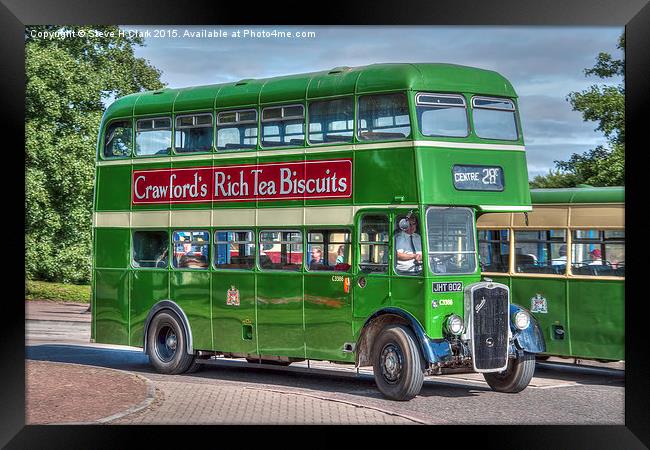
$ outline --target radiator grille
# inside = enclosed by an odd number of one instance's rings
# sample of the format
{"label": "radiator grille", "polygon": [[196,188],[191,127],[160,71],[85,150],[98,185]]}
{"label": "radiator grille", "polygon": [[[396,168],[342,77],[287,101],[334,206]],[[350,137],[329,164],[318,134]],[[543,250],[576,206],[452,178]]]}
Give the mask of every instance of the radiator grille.
{"label": "radiator grille", "polygon": [[477,370],[502,369],[507,363],[508,349],[509,306],[508,299],[508,291],[505,287],[497,286],[491,289],[484,287],[479,287],[473,291],[471,309],[472,318],[471,322],[473,338],[472,342],[474,365]]}

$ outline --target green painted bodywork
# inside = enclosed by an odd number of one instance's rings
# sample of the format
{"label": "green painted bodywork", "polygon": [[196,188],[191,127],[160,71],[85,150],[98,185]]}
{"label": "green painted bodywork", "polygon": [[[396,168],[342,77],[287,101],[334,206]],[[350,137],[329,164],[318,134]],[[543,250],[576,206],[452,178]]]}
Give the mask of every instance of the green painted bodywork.
{"label": "green painted bodywork", "polygon": [[[530,310],[532,298],[539,294],[547,299],[547,313],[532,313],[540,324],[546,343],[546,354],[558,356],[589,359],[624,360],[625,330],[624,323],[625,301],[624,280],[572,279],[564,277],[555,279],[545,278],[495,276],[489,275],[493,280],[510,286],[512,301]],[[564,332],[563,339],[554,331],[559,326]]]}
{"label": "green painted bodywork", "polygon": [[[240,208],[276,208],[281,215],[283,207],[321,206],[334,205],[359,207],[354,224],[340,224],[352,230],[354,255],[350,272],[292,272],[252,270],[181,270],[170,267],[145,269],[131,267],[130,242],[131,228],[94,228],[93,288],[93,338],[98,342],[143,346],[145,318],[154,304],[166,298],[177,303],[188,317],[194,350],[209,350],[227,353],[270,355],[349,362],[355,362],[355,353],[343,350],[345,344],[356,343],[367,318],[384,307],[396,307],[415,317],[430,338],[443,338],[443,321],[451,312],[463,316],[463,293],[432,294],[433,281],[460,281],[465,286],[480,280],[480,272],[457,275],[432,275],[425,257],[423,276],[396,275],[393,266],[394,245],[391,241],[388,274],[365,274],[359,271],[358,222],[366,206],[387,205],[384,209],[372,208],[373,214],[388,213],[393,231],[397,228],[395,216],[407,214],[415,204],[420,218],[423,254],[428,254],[424,220],[427,205],[467,206],[477,212],[486,204],[522,212],[531,207],[525,153],[520,150],[495,150],[462,147],[462,143],[524,146],[521,133],[516,141],[481,140],[472,130],[468,138],[433,138],[424,136],[418,131],[414,98],[417,91],[463,93],[469,106],[473,95],[487,95],[511,98],[516,105],[516,93],[508,81],[496,72],[446,64],[378,64],[369,66],[266,79],[134,94],[116,100],[103,115],[97,157],[101,163],[105,128],[114,119],[204,111],[216,113],[227,109],[307,102],[312,99],[386,92],[407,92],[412,133],[402,146],[373,148],[379,142],[358,142],[355,125],[354,149],[332,145],[328,153],[283,155],[264,155],[264,149],[241,151],[243,157],[190,161],[191,155],[172,155],[171,162],[148,162],[148,157],[128,157],[129,164],[97,165],[94,211],[98,213],[161,210]],[[346,199],[230,202],[226,203],[131,205],[131,170],[143,169],[263,163],[337,158],[353,159],[353,197]],[[504,192],[457,191],[452,183],[453,164],[492,165],[503,167],[505,182]],[[226,306],[227,291],[233,287],[239,291],[240,306]],[[436,147],[416,145],[411,141],[437,141]],[[257,232],[274,227],[235,227]],[[344,282],[337,277],[349,278],[349,293],[344,292]],[[356,281],[365,276],[367,286],[361,290]],[[315,227],[282,227],[306,231]],[[215,230],[224,228],[207,227],[213,240]],[[169,232],[193,227],[164,228]],[[432,309],[432,301],[447,303]],[[252,336],[246,336],[247,327],[252,327]]]}

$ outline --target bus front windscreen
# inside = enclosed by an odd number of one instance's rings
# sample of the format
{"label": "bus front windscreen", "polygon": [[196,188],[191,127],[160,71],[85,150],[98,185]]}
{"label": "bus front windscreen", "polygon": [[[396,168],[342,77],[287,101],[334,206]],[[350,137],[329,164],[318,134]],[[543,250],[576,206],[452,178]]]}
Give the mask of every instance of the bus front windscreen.
{"label": "bus front windscreen", "polygon": [[474,273],[476,269],[476,251],[474,234],[474,213],[468,208],[429,207],[426,214],[429,261],[431,271],[436,274],[453,273],[453,274]]}

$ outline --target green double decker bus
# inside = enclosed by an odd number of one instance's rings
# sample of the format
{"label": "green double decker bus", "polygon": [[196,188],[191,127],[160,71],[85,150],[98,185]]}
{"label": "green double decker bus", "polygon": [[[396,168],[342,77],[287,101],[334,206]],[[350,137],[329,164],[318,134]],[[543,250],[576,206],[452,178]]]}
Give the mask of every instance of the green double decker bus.
{"label": "green double decker bus", "polygon": [[566,189],[531,189],[533,211],[529,213],[491,213],[481,216],[478,221],[479,251],[483,274],[508,285],[514,301],[529,308],[541,326],[547,347],[544,357],[548,356],[609,361],[623,360],[625,335],[624,311],[625,283],[625,198],[624,187],[581,187]]}
{"label": "green double decker bus", "polygon": [[515,92],[510,83],[496,72],[455,65],[429,64],[379,64],[280,77],[132,94],[116,100],[104,113],[98,140],[93,226],[93,261],[92,338],[96,342],[142,347],[157,371],[173,374],[194,371],[210,357],[246,358],[249,362],[287,364],[303,360],[320,360],[372,367],[378,388],[388,399],[407,400],[419,394],[424,376],[466,371],[482,373],[492,389],[516,393],[527,387],[534,371],[534,355],[546,349],[541,329],[527,309],[512,303],[508,285],[481,279],[475,218],[486,212],[525,212],[531,210],[525,151]]}

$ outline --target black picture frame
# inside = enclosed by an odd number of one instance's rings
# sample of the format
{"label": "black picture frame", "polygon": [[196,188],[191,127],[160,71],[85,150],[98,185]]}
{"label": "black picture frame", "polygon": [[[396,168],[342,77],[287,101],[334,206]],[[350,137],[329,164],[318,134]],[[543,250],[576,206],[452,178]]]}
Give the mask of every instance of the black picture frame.
{"label": "black picture frame", "polygon": [[[512,446],[516,448],[647,448],[650,444],[650,409],[642,398],[647,398],[650,375],[646,347],[644,307],[648,301],[641,285],[639,248],[645,244],[642,225],[644,190],[641,181],[645,178],[644,165],[639,163],[646,150],[641,144],[644,114],[648,107],[650,61],[650,7],[645,0],[606,0],[538,1],[504,0],[476,1],[462,0],[394,2],[382,0],[361,4],[337,1],[321,2],[313,9],[309,3],[283,2],[280,9],[277,2],[256,3],[195,1],[190,4],[159,0],[154,3],[114,0],[108,2],[72,0],[2,0],[0,7],[2,109],[2,124],[17,137],[13,144],[5,144],[5,151],[12,159],[5,169],[6,177],[19,165],[18,149],[24,144],[23,121],[25,109],[24,25],[49,24],[117,24],[128,25],[159,24],[236,24],[428,25],[625,26],[626,34],[626,227],[627,241],[635,244],[626,251],[629,260],[626,288],[626,345],[625,426],[536,426],[440,427],[433,430],[424,429],[422,445],[468,445],[468,431],[480,438],[479,448]],[[137,434],[146,437],[148,447],[176,435],[188,446],[193,437],[225,445],[225,430],[195,427],[175,427],[163,430],[159,427],[45,426],[25,426],[24,409],[25,315],[17,277],[9,277],[5,283],[9,289],[3,304],[2,363],[0,445],[9,448],[116,448],[134,444]],[[348,427],[346,431],[357,438],[355,445],[367,445],[364,438],[378,435],[388,444],[387,438],[397,437],[406,445],[416,445],[412,428],[400,428],[390,432],[369,427]],[[23,235],[19,220],[12,219],[5,233],[12,236],[5,251],[13,255],[6,267],[24,274],[24,243],[14,237]],[[266,430],[256,434],[263,443],[295,441],[294,429]],[[17,187],[6,188],[5,198],[23,205]],[[230,429],[227,434],[236,439],[244,432],[247,444],[255,435],[248,430]],[[307,437],[317,438],[329,429],[308,430]],[[338,445],[332,436],[331,445]],[[299,445],[311,445],[309,440]]]}

